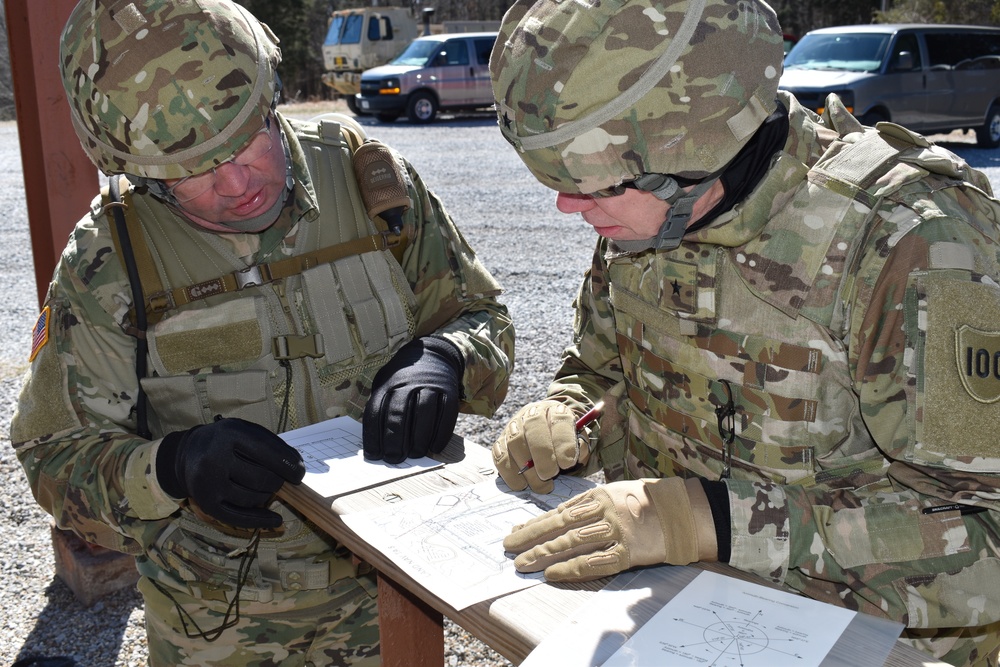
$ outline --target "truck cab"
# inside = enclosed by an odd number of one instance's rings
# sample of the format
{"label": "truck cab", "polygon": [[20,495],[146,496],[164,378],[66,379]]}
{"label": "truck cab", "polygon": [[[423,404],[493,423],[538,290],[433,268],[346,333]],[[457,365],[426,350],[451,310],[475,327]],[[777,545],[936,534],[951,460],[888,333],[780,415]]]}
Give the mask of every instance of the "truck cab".
{"label": "truck cab", "polygon": [[325,72],[322,81],[345,98],[352,112],[358,113],[355,96],[360,90],[361,72],[388,62],[400,54],[418,35],[418,23],[411,15],[409,9],[397,7],[370,7],[366,8],[337,10],[333,12],[322,50]]}

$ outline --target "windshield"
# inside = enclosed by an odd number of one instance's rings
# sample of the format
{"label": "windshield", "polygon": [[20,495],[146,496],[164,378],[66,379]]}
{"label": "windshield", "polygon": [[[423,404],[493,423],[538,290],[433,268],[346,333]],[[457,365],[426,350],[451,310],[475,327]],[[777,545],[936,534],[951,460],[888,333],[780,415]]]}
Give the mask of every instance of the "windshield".
{"label": "windshield", "polygon": [[412,42],[391,64],[395,65],[418,66],[422,66],[428,63],[429,59],[436,54],[442,43],[436,40],[418,40]]}
{"label": "windshield", "polygon": [[330,25],[323,45],[330,46],[340,44],[340,34],[343,27],[345,17],[341,16],[335,16]]}
{"label": "windshield", "polygon": [[364,20],[364,16],[360,14],[353,14],[346,16],[341,15],[334,17],[330,25],[324,44],[326,46],[333,46],[341,44],[356,44],[360,42]]}
{"label": "windshield", "polygon": [[888,34],[866,33],[854,33],[852,34],[821,34],[807,35],[794,46],[784,60],[784,69],[833,70],[868,72],[878,70],[885,54],[892,36]]}

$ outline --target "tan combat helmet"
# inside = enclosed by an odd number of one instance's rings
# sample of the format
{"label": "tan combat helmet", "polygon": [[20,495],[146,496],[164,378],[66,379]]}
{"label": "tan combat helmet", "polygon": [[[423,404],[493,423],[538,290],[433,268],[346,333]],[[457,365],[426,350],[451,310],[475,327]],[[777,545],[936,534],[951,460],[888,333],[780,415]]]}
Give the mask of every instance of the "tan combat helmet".
{"label": "tan combat helmet", "polygon": [[70,16],[61,37],[60,64],[63,82],[69,100],[73,124],[88,155],[104,174],[122,173],[150,179],[175,179],[201,173],[227,160],[263,127],[280,87],[276,70],[281,58],[276,37],[244,8],[228,0],[81,0]]}
{"label": "tan combat helmet", "polygon": [[[501,132],[541,183],[563,193],[597,194],[626,182],[635,182],[673,204],[673,209],[689,211],[694,202],[776,108],[776,94],[783,56],[783,38],[774,11],[761,0],[691,0],[684,2],[645,0],[567,2],[555,0],[519,0],[507,11],[489,63]],[[703,183],[686,196],[668,175]],[[670,234],[676,246],[684,227],[680,220]]]}

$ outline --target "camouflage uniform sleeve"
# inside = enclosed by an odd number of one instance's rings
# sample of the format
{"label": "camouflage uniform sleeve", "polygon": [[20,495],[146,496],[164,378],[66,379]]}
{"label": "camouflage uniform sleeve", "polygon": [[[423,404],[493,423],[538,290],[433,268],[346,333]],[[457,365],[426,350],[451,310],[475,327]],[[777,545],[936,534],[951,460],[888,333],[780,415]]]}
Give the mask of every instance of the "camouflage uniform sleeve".
{"label": "camouflage uniform sleeve", "polygon": [[589,464],[573,473],[577,475],[588,475],[603,467],[608,480],[617,478],[624,465],[624,442],[623,417],[619,412],[619,398],[624,384],[616,338],[607,277],[608,267],[604,258],[608,243],[603,239],[596,246],[591,267],[587,272],[573,304],[575,316],[572,344],[564,350],[561,365],[548,389],[548,398],[559,400],[570,406],[577,415],[581,415],[599,400],[605,400],[605,408],[599,420],[588,429],[592,448],[599,456],[592,456]]}
{"label": "camouflage uniform sleeve", "polygon": [[159,519],[175,511],[178,505],[154,483],[150,464],[157,445],[135,436],[134,410],[137,383],[134,370],[135,341],[118,326],[116,317],[124,317],[128,291],[107,232],[99,233],[89,218],[78,224],[60,261],[46,299],[48,340],[37,351],[27,374],[12,421],[10,439],[23,466],[37,502],[55,518],[58,527],[74,531],[90,543],[130,552],[147,519]]}
{"label": "camouflage uniform sleeve", "polygon": [[[870,462],[857,461],[841,471],[827,471],[810,485],[777,485],[728,480],[733,532],[731,564],[835,604],[897,619],[911,628],[976,628],[1000,621],[1000,533],[997,519],[1000,508],[1000,447],[994,434],[1000,407],[1000,372],[995,372],[1000,354],[997,314],[1000,310],[997,209],[995,204],[962,187],[906,195],[881,210],[882,221],[859,266],[852,305],[855,310],[846,342],[860,413],[877,447]],[[989,361],[967,373],[980,383],[965,387],[966,349],[988,351]],[[955,502],[978,507],[973,513],[944,509]]]}
{"label": "camouflage uniform sleeve", "polygon": [[412,166],[403,160],[412,184],[411,195],[413,206],[405,219],[408,242],[401,264],[417,299],[416,336],[434,335],[446,339],[459,349],[464,359],[462,412],[492,416],[505,398],[514,361],[514,330],[506,307],[495,298],[502,292],[501,286],[483,265],[463,236],[438,197],[428,190]]}
{"label": "camouflage uniform sleeve", "polygon": [[614,318],[611,307],[607,274],[608,268],[604,258],[608,243],[602,239],[596,246],[591,267],[587,272],[573,304],[575,316],[572,344],[564,351],[561,365],[548,391],[548,397],[562,400],[573,407],[577,412],[583,412],[607,394],[609,390],[623,379],[616,339]]}

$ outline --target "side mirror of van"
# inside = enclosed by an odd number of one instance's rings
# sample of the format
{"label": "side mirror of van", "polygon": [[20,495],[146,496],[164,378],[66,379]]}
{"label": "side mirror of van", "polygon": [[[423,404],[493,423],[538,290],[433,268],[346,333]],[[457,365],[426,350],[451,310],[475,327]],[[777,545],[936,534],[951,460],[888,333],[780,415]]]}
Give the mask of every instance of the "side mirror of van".
{"label": "side mirror of van", "polygon": [[896,56],[895,61],[892,67],[892,71],[912,71],[914,68],[914,59],[913,54],[909,51],[901,51]]}

